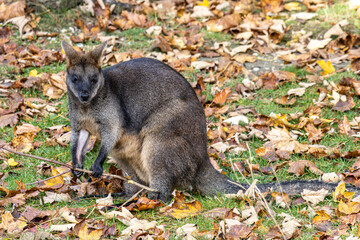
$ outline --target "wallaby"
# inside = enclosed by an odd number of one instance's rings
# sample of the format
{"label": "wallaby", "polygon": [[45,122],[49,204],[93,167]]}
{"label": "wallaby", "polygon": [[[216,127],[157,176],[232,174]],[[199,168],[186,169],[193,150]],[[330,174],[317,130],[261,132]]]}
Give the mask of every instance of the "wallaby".
{"label": "wallaby", "polygon": [[[242,189],[247,189],[249,185],[237,183],[215,169],[210,162],[207,152],[207,134],[205,114],[201,104],[191,86],[181,74],[162,62],[148,58],[140,58],[120,63],[103,70],[101,68],[101,60],[107,41],[93,50],[85,54],[75,51],[72,46],[63,41],[62,46],[67,59],[67,72],[66,83],[68,88],[69,106],[72,133],[71,142],[71,151],[74,168],[83,168],[83,163],[85,156],[85,148],[90,134],[96,135],[101,141],[99,153],[91,168],[93,177],[98,178],[103,174],[103,163],[109,154],[115,159],[117,163],[133,180],[157,190],[159,192],[149,192],[148,197],[165,201],[170,200],[173,188],[193,189],[207,195],[213,196],[219,193],[236,193]],[[322,188],[334,189],[338,184],[329,184],[318,181],[296,181],[281,183],[281,188],[277,183],[259,184],[258,188],[264,192],[271,188],[279,191],[280,189],[289,194],[299,194],[304,189],[318,190]],[[134,185],[126,184],[126,197],[130,197],[140,189]],[[73,171],[74,176],[81,177],[81,172]]]}

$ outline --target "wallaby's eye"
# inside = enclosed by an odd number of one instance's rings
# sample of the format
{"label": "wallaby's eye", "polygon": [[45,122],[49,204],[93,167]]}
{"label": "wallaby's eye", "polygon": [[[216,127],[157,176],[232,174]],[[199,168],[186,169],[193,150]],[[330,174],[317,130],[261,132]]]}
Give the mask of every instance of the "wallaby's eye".
{"label": "wallaby's eye", "polygon": [[98,79],[98,77],[97,76],[93,76],[91,79],[91,80],[93,83],[97,83]]}
{"label": "wallaby's eye", "polygon": [[74,83],[78,81],[78,77],[75,75],[74,75],[71,77],[71,81]]}

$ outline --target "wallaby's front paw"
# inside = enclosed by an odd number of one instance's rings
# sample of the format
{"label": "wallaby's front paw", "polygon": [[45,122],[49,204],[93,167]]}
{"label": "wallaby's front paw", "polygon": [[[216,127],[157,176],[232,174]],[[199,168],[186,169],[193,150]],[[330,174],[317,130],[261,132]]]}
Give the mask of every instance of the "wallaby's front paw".
{"label": "wallaby's front paw", "polygon": [[95,166],[93,165],[90,170],[92,170],[92,176],[95,178],[100,178],[102,176],[103,172],[103,168],[100,166]]}
{"label": "wallaby's front paw", "polygon": [[[73,175],[77,178],[80,178],[83,174],[83,172],[79,171],[72,170]],[[75,166],[74,164],[75,168],[77,168],[82,169],[83,167],[84,166],[80,166],[76,164]]]}

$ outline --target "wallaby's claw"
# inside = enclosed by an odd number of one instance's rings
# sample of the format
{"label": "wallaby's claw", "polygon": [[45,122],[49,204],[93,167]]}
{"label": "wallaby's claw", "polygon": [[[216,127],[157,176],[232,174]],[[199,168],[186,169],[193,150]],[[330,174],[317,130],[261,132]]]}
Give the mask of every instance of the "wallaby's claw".
{"label": "wallaby's claw", "polygon": [[83,172],[77,171],[72,171],[73,175],[77,178],[80,178],[83,174]]}
{"label": "wallaby's claw", "polygon": [[[83,172],[74,170],[72,170],[73,175],[77,178],[80,178],[83,174]],[[84,168],[83,167],[83,166],[76,164],[74,164],[74,167],[80,169]]]}
{"label": "wallaby's claw", "polygon": [[103,168],[100,166],[95,166],[93,165],[90,170],[92,170],[92,176],[95,178],[100,178],[102,176],[103,172]]}

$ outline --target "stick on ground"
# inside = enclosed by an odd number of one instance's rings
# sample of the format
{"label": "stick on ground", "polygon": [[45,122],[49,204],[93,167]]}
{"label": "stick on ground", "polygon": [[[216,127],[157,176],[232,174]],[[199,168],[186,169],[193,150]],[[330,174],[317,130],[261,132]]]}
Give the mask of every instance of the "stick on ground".
{"label": "stick on ground", "polygon": [[[0,146],[0,149],[19,155],[44,161],[60,165],[66,167],[75,171],[78,171],[91,174],[93,172],[91,171],[82,169],[74,168],[71,165],[54,160],[37,156],[23,153],[7,148],[3,146]],[[121,176],[111,174],[107,173],[103,173],[102,177],[111,177],[120,179],[127,182],[128,183],[133,184],[146,190],[154,192],[158,192],[158,190],[153,189],[141,184],[134,181]]]}

